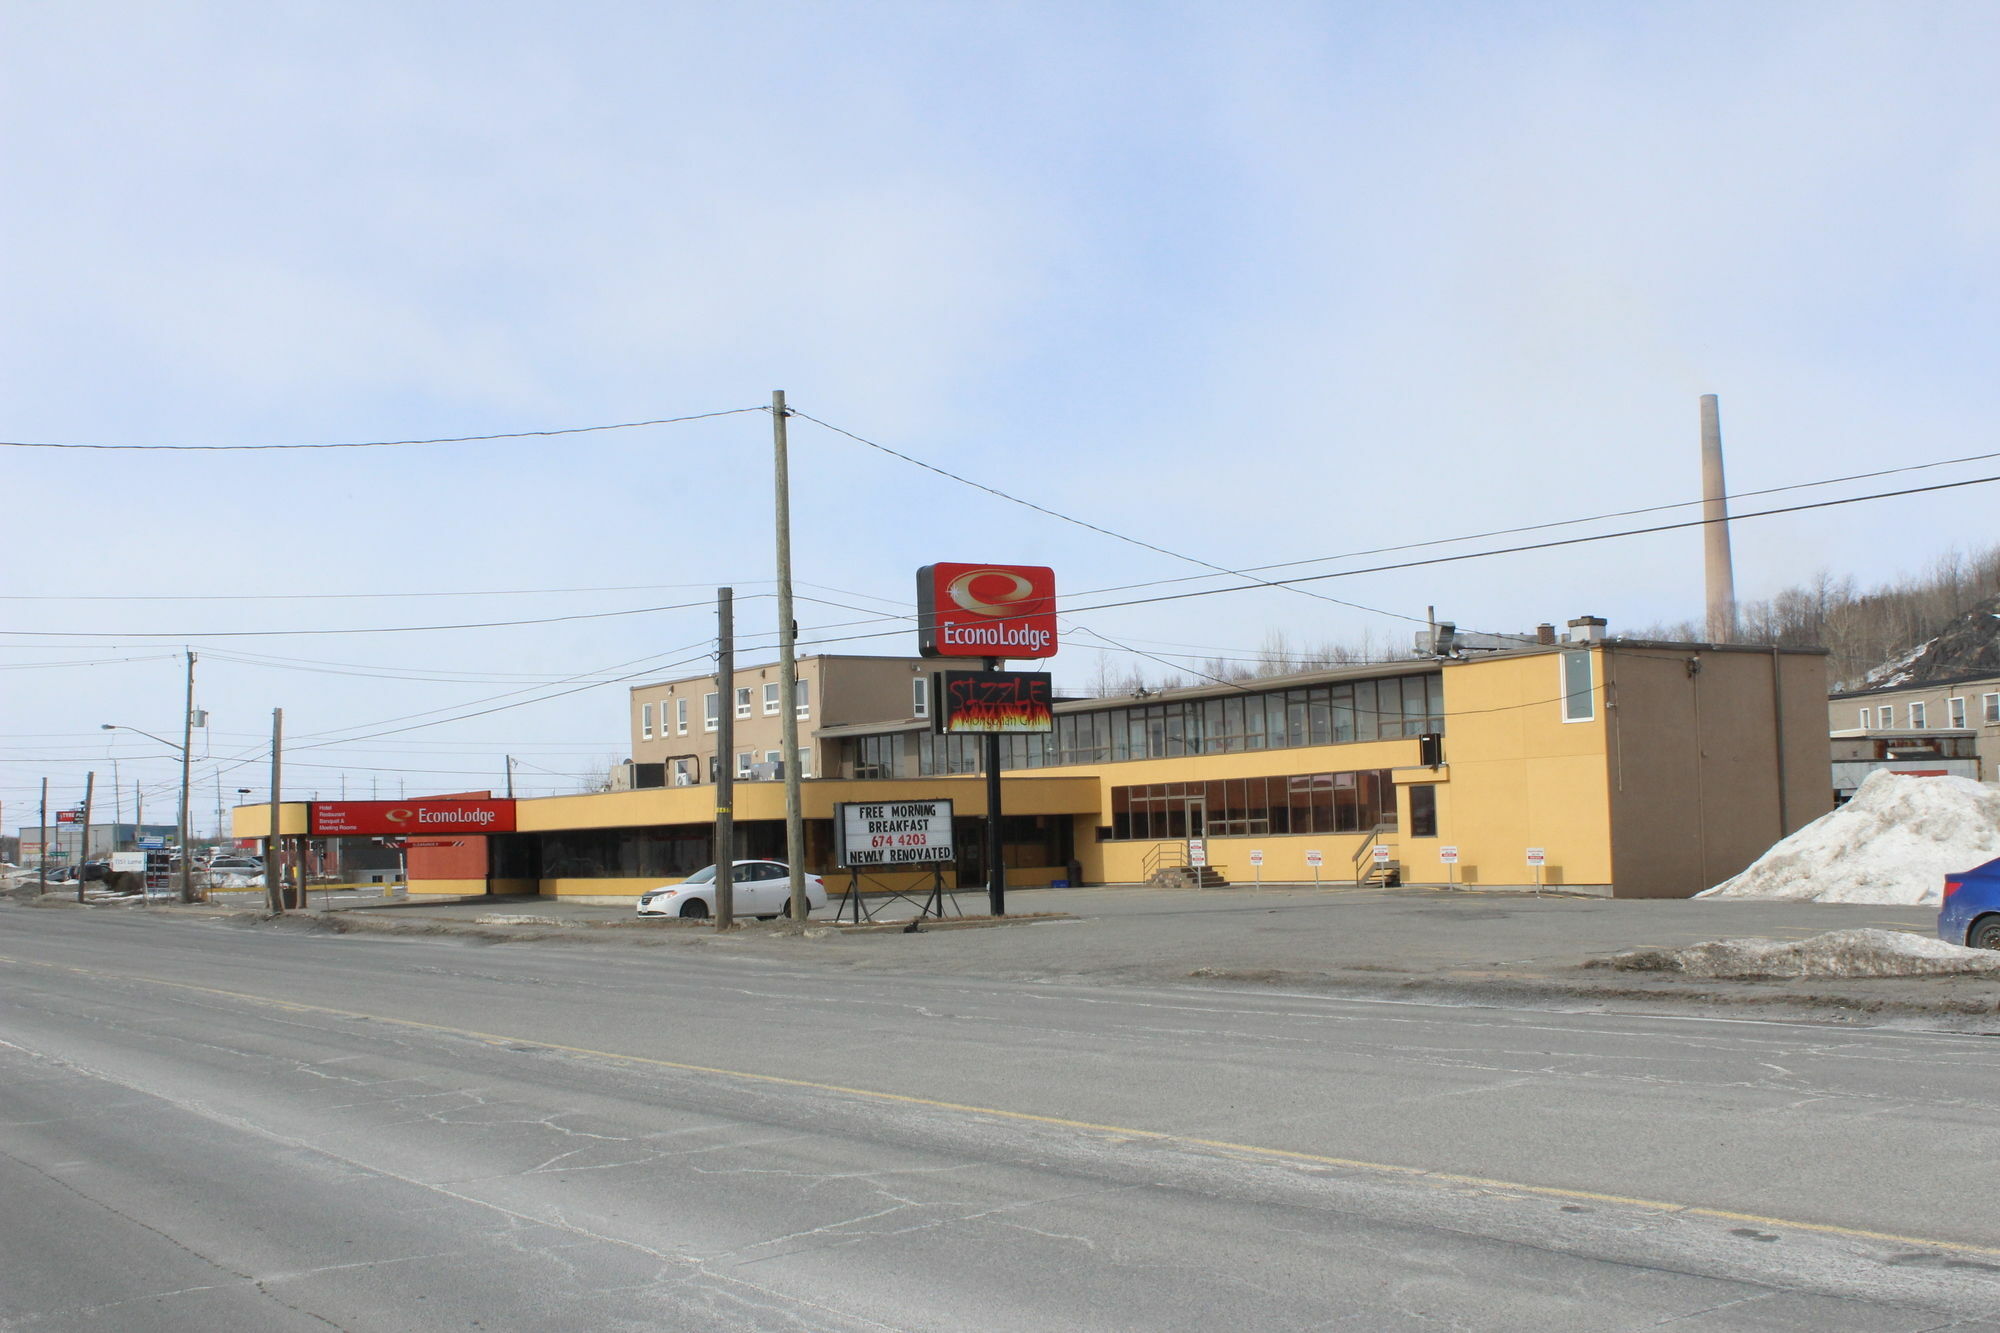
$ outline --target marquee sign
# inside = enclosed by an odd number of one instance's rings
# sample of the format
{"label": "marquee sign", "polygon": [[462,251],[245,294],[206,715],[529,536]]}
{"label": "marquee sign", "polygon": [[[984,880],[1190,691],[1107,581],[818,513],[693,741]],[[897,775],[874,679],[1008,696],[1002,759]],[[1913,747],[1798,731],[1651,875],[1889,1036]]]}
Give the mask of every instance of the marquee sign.
{"label": "marquee sign", "polygon": [[515,830],[515,801],[505,799],[420,799],[403,801],[315,802],[309,804],[308,832],[314,836],[379,836],[505,833]]}
{"label": "marquee sign", "polygon": [[939,734],[1047,733],[1053,730],[1051,677],[1046,672],[945,672],[935,673],[933,720]]}
{"label": "marquee sign", "polygon": [[1058,652],[1054,573],[1049,567],[954,563],[937,563],[918,570],[919,651],[925,657],[1046,658]]}
{"label": "marquee sign", "polygon": [[925,867],[953,861],[956,855],[952,823],[952,800],[839,803],[835,805],[836,863],[845,869]]}

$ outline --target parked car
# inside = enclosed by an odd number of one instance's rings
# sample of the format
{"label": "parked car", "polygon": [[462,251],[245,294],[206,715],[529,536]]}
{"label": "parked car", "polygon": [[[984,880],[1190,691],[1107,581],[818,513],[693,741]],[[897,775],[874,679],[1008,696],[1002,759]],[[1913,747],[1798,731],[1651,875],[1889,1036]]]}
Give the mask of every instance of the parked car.
{"label": "parked car", "polygon": [[1969,871],[1946,876],[1938,921],[1938,936],[1945,941],[1977,948],[2000,949],[2000,858]]}
{"label": "parked car", "polygon": [[211,874],[262,874],[264,870],[263,862],[254,858],[244,857],[217,857],[204,868]]}
{"label": "parked car", "polygon": [[[784,863],[762,860],[741,860],[733,863],[732,880],[734,912],[738,915],[768,920],[790,914],[789,869]],[[700,869],[680,883],[647,890],[638,898],[637,914],[705,918],[714,915],[715,865]],[[804,877],[809,909],[823,908],[829,899],[821,877],[808,873]]]}

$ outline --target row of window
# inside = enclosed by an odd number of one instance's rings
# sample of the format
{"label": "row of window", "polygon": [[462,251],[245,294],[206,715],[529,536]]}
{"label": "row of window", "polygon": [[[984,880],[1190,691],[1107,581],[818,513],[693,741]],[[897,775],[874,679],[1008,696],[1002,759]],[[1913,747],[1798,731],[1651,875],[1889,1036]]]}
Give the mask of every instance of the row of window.
{"label": "row of window", "polygon": [[[689,730],[688,703],[687,699],[674,699],[673,703],[673,732],[668,729],[668,701],[662,699],[658,706],[658,734],[662,739],[671,734],[686,735]],[[720,691],[704,693],[704,732],[716,732],[719,728]],[[737,687],[734,696],[734,714],[739,719],[753,717],[755,697],[753,687]],[[762,685],[762,710],[765,715],[777,715],[781,710],[781,685],[775,681]],[[795,716],[802,720],[810,717],[810,681],[800,680],[795,683]],[[640,735],[643,740],[653,739],[655,734],[655,709],[653,703],[642,703],[640,713]]]}
{"label": "row of window", "polygon": [[[1882,705],[1877,708],[1863,707],[1858,712],[1858,725],[1862,728],[1892,729],[1896,727],[1896,705]],[[1947,727],[1956,729],[1967,727],[1967,700],[1962,697],[1947,698]],[[1986,725],[2000,725],[2000,693],[1981,694],[1982,723]],[[1908,704],[1908,728],[1921,729],[1929,726],[1927,702],[1914,701]]]}
{"label": "row of window", "polygon": [[[1110,838],[1148,840],[1296,833],[1350,833],[1397,826],[1395,786],[1387,769],[1113,787]],[[1412,830],[1414,836],[1435,836],[1434,790],[1427,789],[1423,812],[1428,830]]]}
{"label": "row of window", "polygon": [[[1002,769],[1020,769],[1237,752],[1406,737],[1444,730],[1442,674],[1431,672],[1380,679],[1058,714],[1051,733],[1002,737]],[[929,733],[890,733],[847,741],[846,768],[855,777],[918,777],[981,772],[981,739],[974,736],[936,736]]]}

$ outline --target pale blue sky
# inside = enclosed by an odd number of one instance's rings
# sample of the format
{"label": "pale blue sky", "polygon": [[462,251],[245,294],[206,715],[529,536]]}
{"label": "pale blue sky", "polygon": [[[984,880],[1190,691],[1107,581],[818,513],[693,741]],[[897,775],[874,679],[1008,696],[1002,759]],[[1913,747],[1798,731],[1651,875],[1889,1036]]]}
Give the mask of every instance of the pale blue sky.
{"label": "pale blue sky", "polygon": [[[1269,563],[1694,497],[1696,396],[1719,392],[1736,490],[1994,450],[2000,11],[1987,4],[133,4],[0,2],[0,436],[17,440],[165,443],[305,442],[531,429],[755,406],[783,387],[801,410],[1095,523],[1226,566]],[[719,582],[757,593],[771,574],[767,418],[750,415],[618,434],[376,451],[158,455],[10,450],[5,578],[10,600],[4,626],[79,637],[0,637],[0,664],[150,656],[165,642],[407,670],[554,678],[680,649],[711,632],[705,609],[529,629],[226,640],[203,631],[476,622],[700,600]],[[1190,567],[990,499],[798,422],[794,434],[799,578],[907,603],[916,565],[941,558],[1047,562],[1072,591],[1188,574]],[[1697,613],[1700,539],[1690,532],[1313,585],[1365,605],[1507,630],[1592,612],[1628,626]],[[157,746],[98,733],[100,720],[171,731],[180,681],[171,660],[7,672],[5,824],[20,824],[39,775],[75,789],[88,766],[165,779]],[[624,753],[624,688],[612,687],[299,760],[302,787],[481,786],[510,747],[563,774]],[[1738,525],[1738,587],[1753,598],[1824,568],[1879,580],[1989,537],[1990,487]],[[202,671],[216,754],[247,751],[280,704],[294,733],[328,734],[509,689],[275,669],[214,659]],[[1255,650],[1267,631],[1403,645],[1412,626],[1280,591],[1079,614],[1076,623],[1158,651]],[[434,592],[682,584],[682,591],[366,601],[114,601],[139,595]],[[1097,658],[1074,648],[1055,662],[1058,680],[1087,682]],[[900,637],[826,645],[836,651],[910,651]],[[745,634],[771,628],[770,603],[750,600]],[[2000,473],[1990,463],[1917,475],[1916,481]],[[807,627],[856,616],[804,605]]]}

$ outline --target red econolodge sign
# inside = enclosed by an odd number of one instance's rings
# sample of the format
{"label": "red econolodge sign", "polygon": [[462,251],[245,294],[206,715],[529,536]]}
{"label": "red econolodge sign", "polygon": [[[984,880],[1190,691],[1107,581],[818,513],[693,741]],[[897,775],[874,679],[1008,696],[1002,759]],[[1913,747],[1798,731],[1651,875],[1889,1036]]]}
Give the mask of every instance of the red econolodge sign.
{"label": "red econolodge sign", "polygon": [[922,656],[1015,659],[1052,657],[1058,652],[1054,571],[1047,567],[956,563],[940,563],[922,567],[918,573],[919,646]]}
{"label": "red econolodge sign", "polygon": [[311,803],[308,829],[313,836],[413,836],[512,832],[515,827],[515,802],[506,799],[488,800],[421,799],[402,801]]}

